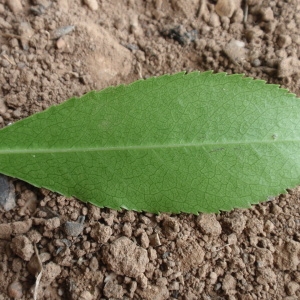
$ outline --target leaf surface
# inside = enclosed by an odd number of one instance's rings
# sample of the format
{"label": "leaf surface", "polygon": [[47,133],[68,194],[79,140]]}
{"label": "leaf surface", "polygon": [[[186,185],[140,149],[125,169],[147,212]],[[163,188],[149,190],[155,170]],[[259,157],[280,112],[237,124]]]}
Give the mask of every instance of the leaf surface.
{"label": "leaf surface", "polygon": [[182,73],[141,80],[127,86],[110,87],[99,92],[93,91],[79,98],[72,98],[60,105],[48,109],[0,130],[0,173],[19,178],[39,187],[44,187],[67,196],[74,196],[83,201],[90,202],[100,207],[121,208],[152,212],[181,212],[196,213],[245,208],[283,192],[289,187],[295,187],[300,181],[300,103],[298,98],[275,85],[269,85],[262,81],[235,75],[192,72],[188,74]]}

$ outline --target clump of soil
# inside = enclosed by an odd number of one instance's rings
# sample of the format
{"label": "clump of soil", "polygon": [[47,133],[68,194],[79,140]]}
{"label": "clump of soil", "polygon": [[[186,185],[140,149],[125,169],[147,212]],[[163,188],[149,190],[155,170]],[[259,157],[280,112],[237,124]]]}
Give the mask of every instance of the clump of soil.
{"label": "clump of soil", "polygon": [[[300,283],[299,262],[300,256],[299,211],[300,189],[295,189],[270,201],[247,210],[236,210],[215,215],[159,215],[102,209],[41,189],[37,189],[17,180],[11,181],[1,178],[0,245],[0,299],[32,299],[37,278],[42,266],[42,276],[37,289],[37,299],[233,299],[300,299]],[[217,72],[241,73],[282,85],[300,96],[300,7],[297,0],[197,1],[131,0],[127,1],[67,0],[0,0],[0,128],[74,96],[79,96],[92,89],[101,89],[111,85],[131,82],[141,78],[186,70],[213,70]],[[3,194],[9,201],[5,206]]]}

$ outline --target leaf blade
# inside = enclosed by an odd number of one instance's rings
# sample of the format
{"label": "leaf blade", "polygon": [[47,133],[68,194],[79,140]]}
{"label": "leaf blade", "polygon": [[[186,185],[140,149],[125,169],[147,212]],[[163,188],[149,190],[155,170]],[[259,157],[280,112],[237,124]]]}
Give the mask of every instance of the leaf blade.
{"label": "leaf blade", "polygon": [[[89,201],[99,206],[105,206],[117,209],[124,208],[154,212],[213,212],[240,207],[247,207],[252,203],[257,203],[267,197],[283,192],[285,187],[292,187],[299,183],[299,130],[300,119],[297,115],[299,99],[274,85],[267,85],[262,81],[254,80],[237,75],[231,75],[193,72],[189,74],[180,73],[136,82],[128,86],[121,86],[87,94],[80,98],[73,98],[60,105],[21,121],[0,131],[0,172],[61,193],[68,196],[74,196],[84,201]],[[286,172],[286,178],[282,179],[282,171]]]}

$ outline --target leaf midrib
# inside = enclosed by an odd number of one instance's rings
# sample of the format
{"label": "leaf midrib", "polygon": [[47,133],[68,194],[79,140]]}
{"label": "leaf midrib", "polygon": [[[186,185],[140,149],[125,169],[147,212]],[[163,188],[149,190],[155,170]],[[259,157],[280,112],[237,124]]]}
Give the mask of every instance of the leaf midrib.
{"label": "leaf midrib", "polygon": [[237,145],[242,146],[254,144],[272,144],[279,143],[296,142],[300,142],[300,139],[281,140],[275,139],[277,140],[272,140],[264,141],[258,140],[246,142],[237,142],[237,141],[222,143],[207,143],[195,144],[191,143],[179,144],[159,145],[127,146],[100,147],[88,148],[74,148],[76,147],[68,148],[58,148],[36,149],[28,149],[0,150],[0,154],[24,154],[53,153],[57,153],[80,152],[95,152],[116,151],[139,150],[163,149],[178,148],[201,147],[208,146],[217,146],[216,151],[220,147]]}

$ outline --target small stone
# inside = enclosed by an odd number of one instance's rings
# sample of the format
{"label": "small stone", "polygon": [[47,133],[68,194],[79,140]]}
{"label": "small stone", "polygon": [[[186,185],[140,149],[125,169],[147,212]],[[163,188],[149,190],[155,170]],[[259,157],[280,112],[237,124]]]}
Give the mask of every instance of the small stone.
{"label": "small stone", "polygon": [[147,232],[142,232],[140,239],[141,242],[141,246],[144,248],[148,248],[149,246],[149,239],[147,234],[145,233]]}
{"label": "small stone", "polygon": [[288,35],[281,34],[281,36],[280,34],[277,40],[277,45],[281,48],[285,48],[292,44],[292,40],[290,36]]}
{"label": "small stone", "polygon": [[91,232],[90,233],[91,237],[98,243],[100,243],[102,244],[107,242],[111,236],[112,235],[112,231],[111,227],[105,225],[100,223],[96,223],[92,228]]}
{"label": "small stone", "polygon": [[135,220],[135,213],[132,211],[126,211],[123,217],[123,221],[126,222],[128,222],[133,223]]}
{"label": "small stone", "polygon": [[150,261],[156,260],[157,258],[157,251],[151,247],[148,249],[148,256]]}
{"label": "small stone", "polygon": [[67,235],[71,236],[76,237],[81,234],[84,228],[84,222],[85,218],[84,216],[80,216],[77,221],[78,222],[66,222],[63,227],[64,230]]}
{"label": "small stone", "polygon": [[23,295],[23,289],[22,284],[18,281],[13,281],[8,287],[8,296],[14,299],[21,299]]}
{"label": "small stone", "polygon": [[93,296],[89,291],[85,291],[81,292],[81,293],[79,297],[79,300],[93,300],[94,297]]}
{"label": "small stone", "polygon": [[274,228],[275,230],[275,225],[269,220],[267,220],[264,226],[264,228],[265,232],[269,233],[273,232]]}
{"label": "small stone", "polygon": [[15,190],[14,186],[7,177],[1,174],[0,175],[0,207],[1,207],[6,211],[8,211],[14,208],[16,204],[15,199]]}
{"label": "small stone", "polygon": [[274,15],[271,7],[267,7],[266,9],[263,9],[262,14],[262,18],[263,20],[268,22],[274,20]]}
{"label": "small stone", "polygon": [[6,240],[10,239],[12,233],[12,229],[11,224],[0,224],[0,239],[8,239]]}
{"label": "small stone", "polygon": [[75,26],[69,25],[68,26],[64,26],[56,29],[51,33],[51,38],[54,39],[58,39],[65,35],[66,35],[72,32],[75,28]]}
{"label": "small stone", "polygon": [[180,230],[179,223],[176,218],[170,217],[167,215],[166,214],[163,218],[163,231],[166,236],[169,240],[174,240],[177,236]]}
{"label": "small stone", "polygon": [[233,17],[231,19],[232,23],[242,23],[244,18],[244,12],[242,8],[237,8],[237,9],[233,15]]}
{"label": "small stone", "polygon": [[31,229],[32,225],[32,219],[29,219],[25,221],[20,221],[14,222],[11,224],[12,228],[13,234],[17,235],[18,234],[24,234],[28,232]]}
{"label": "small stone", "polygon": [[273,284],[277,281],[277,277],[273,270],[269,267],[265,268],[259,268],[257,271],[257,275],[256,279],[257,283],[261,284],[262,285],[268,285]]}
{"label": "small stone", "polygon": [[174,290],[178,291],[180,287],[179,286],[179,282],[175,281],[171,282],[171,283],[168,288],[170,289],[168,290]]}
{"label": "small stone", "polygon": [[27,235],[27,236],[31,242],[36,243],[36,244],[39,243],[42,237],[42,235],[36,230],[30,230]]}
{"label": "small stone", "polygon": [[103,293],[107,298],[122,299],[124,294],[124,291],[122,286],[116,283],[111,280],[109,280],[105,285],[103,289]]}
{"label": "small stone", "polygon": [[233,39],[231,39],[231,40],[223,49],[225,53],[228,57],[234,64],[238,64],[240,62],[244,61],[246,57],[247,50],[245,48],[245,43],[241,41]]}
{"label": "small stone", "polygon": [[264,267],[273,265],[273,256],[271,251],[267,249],[263,248],[257,248],[255,252],[257,267],[261,268]]}
{"label": "small stone", "polygon": [[233,245],[235,245],[237,242],[237,237],[235,233],[233,233],[229,235],[227,239],[228,243],[228,244]]}
{"label": "small stone", "polygon": [[94,205],[89,204],[88,209],[88,215],[89,219],[99,220],[101,217],[101,211],[99,207],[97,207]]}
{"label": "small stone", "polygon": [[29,46],[28,47],[28,43],[30,39],[34,34],[34,31],[31,26],[30,23],[26,22],[21,22],[18,29],[19,34],[21,37],[21,43],[24,50],[28,50]]}
{"label": "small stone", "polygon": [[11,29],[12,27],[12,26],[9,22],[5,21],[1,16],[0,18],[0,28]]}
{"label": "small stone", "polygon": [[125,222],[127,223],[124,223],[123,228],[124,235],[128,237],[131,237],[132,233],[132,227],[130,223],[129,222]]}
{"label": "small stone", "polygon": [[149,300],[154,300],[152,299],[159,300],[165,300],[170,299],[170,295],[168,290],[166,286],[152,285],[149,284],[146,289],[137,289],[136,292],[139,296],[140,298],[138,299]]}
{"label": "small stone", "polygon": [[61,267],[57,264],[53,262],[48,262],[50,263],[46,264],[43,270],[43,275],[41,279],[41,282],[44,287],[49,286],[61,272]]}
{"label": "small stone", "polygon": [[32,243],[31,242],[26,236],[21,235],[14,238],[13,238],[10,246],[13,252],[20,257],[26,261],[29,261],[31,258],[34,252]]}
{"label": "small stone", "polygon": [[251,63],[253,67],[257,67],[261,66],[261,60],[257,58],[253,59]]}
{"label": "small stone", "polygon": [[137,282],[139,286],[143,289],[147,288],[148,284],[148,280],[146,276],[144,274],[140,274],[137,278]]}
{"label": "small stone", "polygon": [[201,246],[194,240],[185,240],[181,239],[176,241],[176,245],[177,249],[179,249],[178,253],[178,257],[177,259],[181,261],[182,266],[182,270],[187,271],[191,270],[192,268],[196,268],[202,264],[203,262],[205,253]]}
{"label": "small stone", "polygon": [[84,0],[84,2],[91,10],[96,11],[98,8],[98,4],[97,0]]}
{"label": "small stone", "polygon": [[7,108],[3,98],[0,98],[0,114],[4,114],[7,110]]}
{"label": "small stone", "polygon": [[253,218],[249,218],[246,224],[246,231],[250,234],[248,235],[252,235],[256,236],[264,233],[264,225],[262,220],[258,220]]}
{"label": "small stone", "polygon": [[296,294],[296,293],[299,289],[299,284],[296,282],[294,281],[289,282],[286,286],[286,291],[289,296],[292,296]]}
{"label": "small stone", "polygon": [[279,78],[288,77],[292,75],[297,74],[300,72],[300,60],[296,57],[292,56],[281,60],[278,66],[278,71],[277,75]]}
{"label": "small stone", "polygon": [[243,215],[235,212],[231,214],[229,218],[225,218],[224,221],[224,226],[229,228],[231,230],[237,234],[241,234],[245,228],[246,224],[246,217]]}
{"label": "small stone", "polygon": [[60,221],[59,217],[56,217],[49,219],[45,221],[45,225],[46,229],[51,231],[55,229],[60,227]]}
{"label": "small stone", "polygon": [[222,228],[219,222],[217,221],[216,216],[215,214],[202,214],[197,217],[197,223],[203,233],[206,234],[214,236],[218,236],[221,234],[222,230]]}
{"label": "small stone", "polygon": [[90,261],[89,266],[90,268],[94,273],[97,269],[98,271],[99,265],[99,263],[96,257],[94,255]]}
{"label": "small stone", "polygon": [[235,0],[218,0],[217,5],[216,3],[215,9],[216,13],[221,17],[227,17],[231,18],[235,11],[237,7],[237,5],[235,2]]}
{"label": "small stone", "polygon": [[215,13],[211,13],[209,21],[209,25],[211,25],[212,27],[216,27],[215,28],[220,26],[221,24],[219,16]]}
{"label": "small stone", "polygon": [[129,290],[130,294],[130,298],[133,298],[135,292],[137,288],[137,282],[136,281],[132,281],[130,287],[130,292]]}
{"label": "small stone", "polygon": [[293,271],[297,270],[297,266],[299,265],[300,261],[299,256],[300,258],[300,243],[292,240],[284,242],[282,240],[276,248],[275,261],[277,265],[280,270]]}
{"label": "small stone", "polygon": [[150,245],[154,247],[157,247],[161,245],[161,243],[158,233],[156,233],[151,235],[150,234],[149,239]]}
{"label": "small stone", "polygon": [[210,275],[210,282],[213,286],[217,281],[218,277],[217,273],[213,272],[211,272]]}
{"label": "small stone", "polygon": [[231,295],[235,293],[236,287],[236,280],[232,275],[228,274],[224,277],[223,281],[222,288],[227,295]]}
{"label": "small stone", "polygon": [[23,9],[21,2],[21,0],[7,0],[6,3],[10,9],[14,14],[16,14],[20,13]]}
{"label": "small stone", "polygon": [[57,50],[58,49],[60,49],[61,50],[65,48],[66,47],[66,43],[64,39],[63,38],[59,38],[56,43]]}

